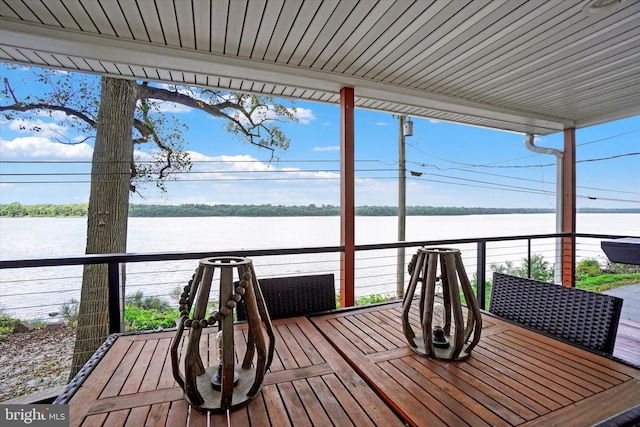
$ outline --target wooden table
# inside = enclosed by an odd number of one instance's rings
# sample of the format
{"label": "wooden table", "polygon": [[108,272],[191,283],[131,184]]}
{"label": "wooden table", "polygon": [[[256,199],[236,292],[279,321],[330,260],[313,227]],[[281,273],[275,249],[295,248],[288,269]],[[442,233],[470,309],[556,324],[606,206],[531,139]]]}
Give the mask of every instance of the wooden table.
{"label": "wooden table", "polygon": [[[402,426],[404,421],[414,426],[553,425],[587,426],[640,404],[640,371],[635,369],[485,315],[481,341],[467,360],[458,362],[437,361],[415,354],[407,345],[402,334],[399,302],[308,318],[300,317],[273,321],[277,339],[275,358],[259,395],[246,406],[231,412],[229,422],[235,426],[255,425],[262,426]],[[103,356],[70,399],[71,426],[194,426],[227,425],[226,415],[205,413],[190,409],[172,376],[169,349],[174,332],[120,335],[107,346]],[[201,341],[201,353],[207,366],[216,364],[213,346],[215,328],[207,328]],[[246,325],[236,325],[236,342],[242,346],[246,332]]]}
{"label": "wooden table", "polygon": [[[409,424],[417,426],[508,426],[512,425],[531,426],[587,426],[640,404],[640,371],[628,366],[560,342],[483,314],[482,339],[467,360],[456,362],[438,361],[414,353],[404,340],[400,318],[401,307],[398,303],[335,313],[311,318],[313,323],[387,403],[397,411]],[[414,314],[411,321],[416,323],[415,329],[419,331],[418,320]]]}
{"label": "wooden table", "polygon": [[[276,334],[276,354],[270,370],[267,374],[260,394],[246,406],[231,412],[229,423],[234,426],[303,426],[307,425],[326,426],[404,426],[402,422],[306,318],[299,317],[273,321]],[[227,425],[226,414],[203,413],[189,408],[172,376],[169,350],[174,332],[120,335],[110,346],[102,358],[69,401],[72,426],[191,426]],[[207,328],[200,342],[204,365],[210,366],[216,363],[213,347],[216,328]],[[241,345],[246,331],[246,325],[236,325],[236,342]]]}

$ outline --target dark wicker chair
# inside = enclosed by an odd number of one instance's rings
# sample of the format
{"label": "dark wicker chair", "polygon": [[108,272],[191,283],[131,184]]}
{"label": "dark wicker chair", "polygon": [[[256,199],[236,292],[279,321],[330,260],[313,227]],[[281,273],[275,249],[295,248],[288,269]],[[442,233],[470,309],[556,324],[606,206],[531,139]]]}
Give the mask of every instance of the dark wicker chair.
{"label": "dark wicker chair", "polygon": [[[333,274],[316,275],[259,279],[260,285],[269,314],[272,319],[291,317],[335,309],[336,305],[335,278]],[[243,300],[237,305],[237,320],[241,321],[246,320],[246,313]]]}
{"label": "dark wicker chair", "polygon": [[619,414],[617,414],[609,418],[597,423],[592,425],[592,427],[635,427],[640,426],[640,405],[637,405]]}
{"label": "dark wicker chair", "polygon": [[509,275],[494,272],[489,311],[495,316],[607,357],[612,357],[623,300],[612,296]]}

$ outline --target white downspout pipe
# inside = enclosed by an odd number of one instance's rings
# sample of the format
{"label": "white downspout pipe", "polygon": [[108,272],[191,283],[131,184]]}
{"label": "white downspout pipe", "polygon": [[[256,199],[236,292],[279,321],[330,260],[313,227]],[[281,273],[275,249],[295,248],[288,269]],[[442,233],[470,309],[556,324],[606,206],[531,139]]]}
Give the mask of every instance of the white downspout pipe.
{"label": "white downspout pipe", "polygon": [[[563,170],[562,172],[564,151],[558,149],[535,146],[534,141],[535,135],[531,134],[526,134],[525,141],[525,145],[527,149],[533,152],[541,154],[550,154],[556,156],[556,233],[562,233],[562,221],[564,208],[563,203]],[[557,237],[556,242],[555,267],[554,272],[554,283],[562,283],[562,269],[561,246],[561,239]]]}

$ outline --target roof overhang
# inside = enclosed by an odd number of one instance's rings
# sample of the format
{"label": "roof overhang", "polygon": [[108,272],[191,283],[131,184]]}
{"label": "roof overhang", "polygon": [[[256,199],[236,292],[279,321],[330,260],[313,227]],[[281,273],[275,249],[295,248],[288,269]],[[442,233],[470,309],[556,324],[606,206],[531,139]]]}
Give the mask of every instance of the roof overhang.
{"label": "roof overhang", "polygon": [[[354,32],[344,34],[342,25],[326,31],[336,17],[333,9],[317,16],[328,4],[310,2],[313,8],[294,2],[231,2],[225,17],[226,27],[214,35],[214,19],[221,19],[210,10],[209,26],[200,32],[195,10],[203,5],[195,0],[183,3],[191,8],[192,21],[182,19],[174,12],[175,23],[160,11],[170,3],[155,0],[131,1],[156,14],[161,18],[150,20],[140,13],[146,32],[137,35],[133,27],[137,17],[106,12],[100,2],[64,2],[66,14],[56,7],[25,10],[19,1],[0,4],[0,60],[119,77],[212,87],[338,104],[341,87],[354,87],[357,107],[525,133],[548,134],[574,127],[584,127],[640,114],[640,2],[628,1],[626,6],[600,16],[583,13],[585,1],[537,2],[425,2],[412,21],[401,22],[403,9],[418,11],[403,1],[382,1],[377,8],[349,0],[331,6],[363,13]],[[314,38],[305,49],[308,56],[315,46],[324,46],[314,61],[291,61],[305,37]],[[189,46],[171,44],[172,36],[189,33],[210,41],[199,49],[197,41]],[[270,42],[263,52],[253,55],[260,31],[283,38],[279,44]],[[269,13],[283,13],[287,5],[300,9],[294,20],[266,21]],[[214,40],[239,37],[236,49],[214,49]],[[286,56],[281,52],[296,35],[301,38]],[[83,28],[83,15],[90,15],[94,23]],[[252,47],[251,54],[243,55],[243,40]],[[546,33],[536,27],[553,20]],[[234,9],[244,5],[244,15],[234,14]],[[352,66],[336,66],[338,54],[344,63]],[[388,41],[384,46],[377,42],[384,35]],[[113,35],[99,29],[108,25]],[[386,56],[379,53],[391,43]],[[477,72],[477,78],[468,75],[469,71]]]}

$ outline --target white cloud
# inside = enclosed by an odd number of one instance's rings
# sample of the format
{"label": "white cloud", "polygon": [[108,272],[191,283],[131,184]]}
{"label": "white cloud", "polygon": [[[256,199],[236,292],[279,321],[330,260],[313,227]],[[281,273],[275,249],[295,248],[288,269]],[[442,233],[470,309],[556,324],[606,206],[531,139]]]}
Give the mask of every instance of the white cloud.
{"label": "white cloud", "polygon": [[46,122],[40,119],[35,120],[23,118],[18,118],[10,121],[8,124],[8,128],[13,131],[20,133],[32,133],[37,132],[38,136],[45,138],[58,138],[66,136],[68,132],[68,127],[55,123]]}
{"label": "white cloud", "polygon": [[302,180],[324,179],[328,178],[335,179],[339,178],[339,174],[332,172],[325,171],[311,172],[305,171],[298,168],[286,167],[278,167],[276,163],[269,164],[259,160],[249,155],[235,155],[207,156],[197,152],[190,151],[189,154],[193,165],[192,172],[187,175],[180,176],[190,180],[233,180],[238,179],[243,180],[280,179],[285,180],[289,179]]}
{"label": "white cloud", "polygon": [[193,109],[185,105],[173,102],[164,101],[150,100],[149,102],[154,104],[159,112],[162,113],[179,114],[190,113]]}
{"label": "white cloud", "polygon": [[313,150],[315,152],[321,152],[336,151],[340,151],[340,147],[338,146],[324,146],[322,147],[314,147]]}
{"label": "white cloud", "polygon": [[35,116],[43,117],[47,117],[59,122],[64,120],[68,118],[67,114],[65,112],[59,111],[52,111],[38,110],[32,113]]}
{"label": "white cloud", "polygon": [[151,153],[146,152],[138,150],[134,150],[134,159],[137,161],[152,161],[153,159],[153,154]]}
{"label": "white cloud", "polygon": [[387,126],[391,125],[390,123],[386,122],[376,122],[375,125],[378,126]]}
{"label": "white cloud", "polygon": [[313,114],[312,110],[304,108],[296,108],[293,110],[294,116],[298,119],[300,123],[304,124],[308,124],[312,121],[316,119],[315,115]]}
{"label": "white cloud", "polygon": [[72,145],[53,142],[47,138],[41,136],[24,137],[16,138],[10,141],[0,139],[0,156],[6,158],[17,158],[24,157],[28,158],[75,159],[91,159],[93,151],[92,147],[85,143],[75,144]]}

